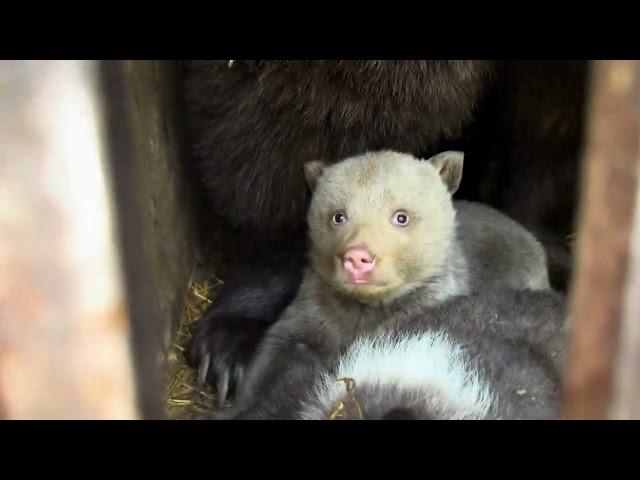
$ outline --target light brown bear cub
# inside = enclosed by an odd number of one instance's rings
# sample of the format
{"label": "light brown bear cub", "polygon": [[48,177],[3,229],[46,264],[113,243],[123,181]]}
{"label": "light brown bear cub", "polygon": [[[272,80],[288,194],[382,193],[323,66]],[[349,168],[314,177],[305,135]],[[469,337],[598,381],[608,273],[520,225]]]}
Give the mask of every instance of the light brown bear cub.
{"label": "light brown bear cub", "polygon": [[[549,287],[544,250],[534,237],[520,225],[489,207],[466,202],[453,202],[451,196],[459,186],[462,173],[463,153],[446,152],[423,161],[406,154],[384,151],[350,158],[328,168],[320,162],[311,162],[306,167],[307,178],[314,192],[308,216],[311,261],[296,297],[267,334],[256,355],[231,416],[238,412],[243,415],[279,418],[276,406],[287,402],[281,397],[312,381],[303,365],[325,366],[337,358],[360,335],[389,320],[399,325],[425,315],[426,310],[455,296],[490,288],[542,290]],[[270,391],[279,398],[269,400]]]}
{"label": "light brown bear cub", "polygon": [[452,296],[499,284],[516,289],[549,289],[544,247],[525,228],[492,208],[480,204],[451,200],[462,179],[463,152],[444,152],[424,162],[406,154],[385,151],[353,157],[326,169],[321,162],[308,163],[306,167],[307,178],[314,191],[308,217],[311,240],[312,275],[318,275],[336,290],[366,303],[386,303],[420,287],[425,300],[440,302]]}

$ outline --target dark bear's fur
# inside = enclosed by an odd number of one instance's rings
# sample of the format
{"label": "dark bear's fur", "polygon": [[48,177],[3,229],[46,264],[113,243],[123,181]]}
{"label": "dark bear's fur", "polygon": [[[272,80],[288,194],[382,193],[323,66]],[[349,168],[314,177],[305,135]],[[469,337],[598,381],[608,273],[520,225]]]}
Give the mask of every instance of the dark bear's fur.
{"label": "dark bear's fur", "polygon": [[308,202],[308,194],[303,173],[303,163],[313,159],[333,161],[370,150],[389,149],[410,153],[430,153],[441,140],[456,138],[472,117],[473,111],[489,79],[493,63],[477,61],[443,61],[235,61],[231,68],[226,61],[198,61],[191,64],[187,73],[187,97],[195,141],[195,151],[211,201],[212,208],[222,213],[231,225],[246,228],[252,233],[269,234],[276,240],[283,239],[283,231],[302,226]]}
{"label": "dark bear's fur", "polygon": [[234,384],[255,349],[256,341],[296,293],[305,261],[306,244],[304,217],[309,197],[303,174],[302,163],[314,159],[333,161],[369,150],[391,149],[424,157],[452,148],[465,151],[465,175],[457,198],[484,201],[512,215],[536,234],[548,250],[552,284],[563,289],[569,276],[570,256],[563,239],[572,228],[577,182],[577,159],[580,151],[587,62],[393,61],[238,61],[195,61],[187,65],[187,102],[196,158],[209,195],[209,211],[223,218],[223,257],[235,278],[224,277],[226,284],[212,308],[198,324],[186,355],[190,365],[204,367],[200,373],[214,384]]}
{"label": "dark bear's fur", "polygon": [[566,292],[571,271],[572,259],[566,237],[575,231],[575,216],[580,184],[580,160],[582,155],[590,68],[588,61],[512,61],[501,64],[496,75],[496,86],[477,113],[477,119],[467,131],[461,149],[465,150],[465,174],[459,193],[461,197],[486,202],[503,211],[535,233],[546,248],[551,282],[556,289]]}
{"label": "dark bear's fur", "polygon": [[[314,291],[287,309],[282,318],[267,333],[249,373],[243,392],[233,409],[214,419],[328,419],[342,398],[346,407],[343,419],[359,418],[348,395],[332,385],[345,376],[355,381],[355,396],[360,406],[363,419],[554,419],[560,416],[560,383],[566,355],[566,303],[563,296],[550,290],[543,291],[490,289],[467,296],[456,297],[435,307],[405,308],[404,302],[364,313],[387,321],[361,322],[357,333],[344,318],[344,313],[317,301],[324,293]],[[478,405],[457,406],[461,395],[468,395],[472,377],[467,377],[467,386],[458,389],[446,385],[457,375],[452,367],[465,364],[467,372],[476,372],[478,383],[486,387],[488,396],[473,400],[483,407],[474,413]],[[376,363],[397,344],[406,344],[422,336],[429,339],[420,341],[419,352],[410,348],[398,348],[395,357],[387,357],[384,368],[370,369],[370,362]],[[361,340],[378,347],[355,355],[349,355]],[[445,349],[435,340],[443,334],[452,347]],[[454,361],[450,352],[459,347],[462,357]],[[446,380],[441,377],[443,372],[448,372]]]}

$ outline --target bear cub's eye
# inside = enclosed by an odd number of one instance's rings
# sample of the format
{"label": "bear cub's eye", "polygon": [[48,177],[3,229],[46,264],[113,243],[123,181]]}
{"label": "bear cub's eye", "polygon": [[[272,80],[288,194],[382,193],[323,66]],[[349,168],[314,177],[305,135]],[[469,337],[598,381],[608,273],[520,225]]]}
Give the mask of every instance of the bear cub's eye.
{"label": "bear cub's eye", "polygon": [[343,224],[347,219],[346,215],[342,212],[339,212],[334,214],[332,219],[334,224],[339,225],[339,224]]}
{"label": "bear cub's eye", "polygon": [[394,215],[392,221],[393,224],[398,226],[402,226],[403,227],[408,225],[409,223],[410,218],[407,212],[403,211],[397,211]]}

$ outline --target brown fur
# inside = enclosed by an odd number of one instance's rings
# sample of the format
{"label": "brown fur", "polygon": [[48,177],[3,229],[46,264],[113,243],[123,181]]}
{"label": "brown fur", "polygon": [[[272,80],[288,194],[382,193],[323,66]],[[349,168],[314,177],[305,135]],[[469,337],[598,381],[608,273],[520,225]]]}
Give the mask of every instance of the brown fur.
{"label": "brown fur", "polygon": [[280,239],[288,231],[303,224],[309,196],[302,171],[303,162],[319,157],[331,162],[373,149],[391,148],[408,152],[430,152],[442,140],[456,137],[470,120],[476,104],[489,81],[494,64],[490,61],[438,60],[406,60],[236,61],[230,69],[225,60],[191,61],[187,73],[187,101],[195,143],[195,151],[214,209],[232,225],[250,229]]}

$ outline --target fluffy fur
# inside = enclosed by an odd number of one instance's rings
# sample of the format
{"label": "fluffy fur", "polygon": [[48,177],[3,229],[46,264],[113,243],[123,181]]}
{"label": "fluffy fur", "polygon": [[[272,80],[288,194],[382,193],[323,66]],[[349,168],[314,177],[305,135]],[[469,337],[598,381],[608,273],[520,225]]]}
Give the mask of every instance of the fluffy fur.
{"label": "fluffy fur", "polygon": [[435,416],[454,419],[476,419],[488,416],[496,399],[489,383],[482,379],[475,366],[465,358],[463,348],[441,331],[424,331],[426,332],[400,335],[385,332],[378,336],[365,336],[355,341],[338,361],[335,372],[323,374],[316,387],[304,404],[300,415],[301,419],[326,419],[341,401],[346,400],[344,378],[353,380],[363,402],[367,402],[366,409],[367,413],[383,404],[383,410],[405,409],[423,404]]}
{"label": "fluffy fur", "polygon": [[[364,328],[356,336],[339,320],[334,322],[317,310],[309,312],[292,305],[283,319],[272,327],[258,355],[245,392],[234,409],[223,417],[237,419],[328,419],[342,401],[345,407],[342,419],[381,419],[398,417],[409,419],[553,419],[559,416],[561,370],[565,360],[566,330],[564,297],[552,291],[520,291],[491,289],[468,296],[457,297],[434,307],[420,309],[406,314],[394,307],[388,311],[386,320],[376,327]],[[356,405],[341,379],[345,377],[354,380]]]}

